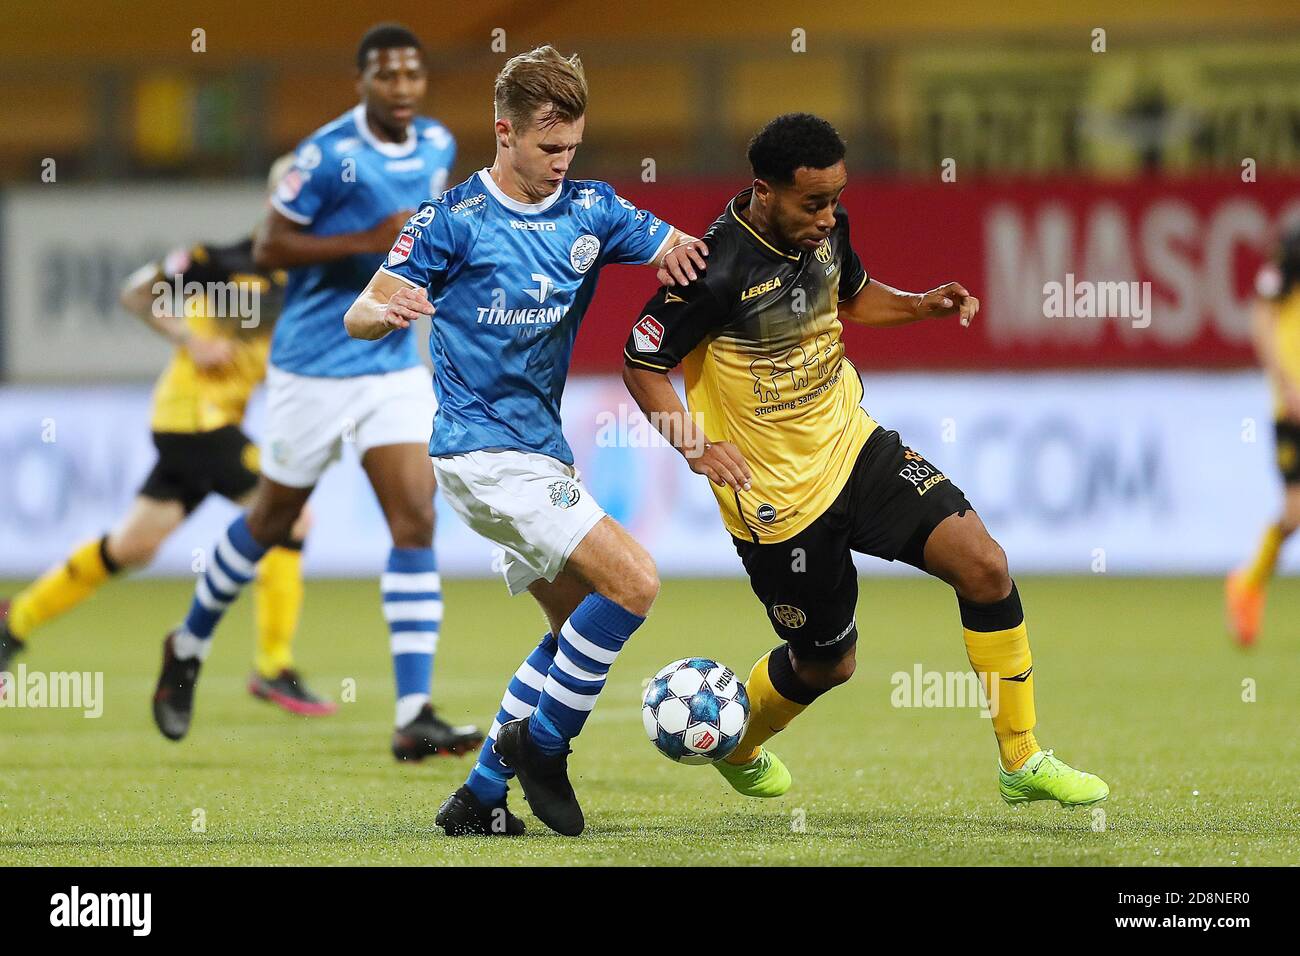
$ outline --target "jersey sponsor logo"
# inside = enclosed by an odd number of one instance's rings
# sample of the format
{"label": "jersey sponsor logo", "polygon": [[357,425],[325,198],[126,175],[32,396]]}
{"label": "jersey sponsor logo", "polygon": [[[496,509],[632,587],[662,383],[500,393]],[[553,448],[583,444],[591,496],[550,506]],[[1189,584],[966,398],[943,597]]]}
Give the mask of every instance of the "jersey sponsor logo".
{"label": "jersey sponsor logo", "polygon": [[408,227],[415,227],[419,228],[426,227],[432,223],[436,216],[436,208],[431,205],[417,211],[408,222]]}
{"label": "jersey sponsor logo", "polygon": [[556,223],[549,221],[530,221],[510,220],[510,224],[513,229],[525,231],[543,231],[552,232],[556,231]]}
{"label": "jersey sponsor logo", "polygon": [[662,344],[664,329],[663,325],[652,316],[646,315],[634,326],[633,332],[634,344],[639,352],[657,352]]}
{"label": "jersey sponsor logo", "polygon": [[579,502],[581,498],[581,492],[576,482],[569,480],[561,480],[550,483],[547,489],[552,505],[563,510],[571,507]]}
{"label": "jersey sponsor logo", "polygon": [[818,380],[831,379],[817,388],[799,397],[799,404],[804,404],[820,396],[826,387],[838,381],[838,360],[841,355],[838,339],[828,332],[820,332],[814,339],[795,346],[781,354],[756,358],[750,364],[750,371],[755,379],[753,389],[760,403],[780,402],[782,389],[788,379],[792,391],[797,392],[810,384],[814,370]]}
{"label": "jersey sponsor logo", "polygon": [[679,296],[672,292],[666,292],[664,300],[665,304],[678,303],[683,303],[686,301],[683,297]]}
{"label": "jersey sponsor logo", "polygon": [[946,476],[921,456],[909,448],[904,449],[905,466],[899,473],[900,477],[911,483],[919,495],[923,495],[931,488],[940,483],[947,480]]}
{"label": "jersey sponsor logo", "polygon": [[322,155],[320,147],[315,143],[307,143],[300,148],[296,155],[296,165],[305,172],[316,168],[321,163]]}
{"label": "jersey sponsor logo", "polygon": [[602,200],[603,196],[599,195],[593,187],[579,189],[573,198],[572,202],[584,209],[591,209],[596,204]]}
{"label": "jersey sponsor logo", "polygon": [[571,265],[580,274],[584,274],[595,262],[600,249],[600,242],[594,235],[584,234],[576,239],[571,247],[569,255]]}
{"label": "jersey sponsor logo", "polygon": [[616,195],[615,197],[618,203],[628,210],[635,210],[636,208],[634,204],[620,196]]}
{"label": "jersey sponsor logo", "polygon": [[568,305],[543,308],[513,309],[477,307],[477,323],[492,325],[546,324],[557,322],[564,318],[569,309]]}
{"label": "jersey sponsor logo", "polygon": [[761,295],[781,287],[781,281],[780,277],[774,277],[759,284],[751,287],[742,294],[741,301],[744,302]]}
{"label": "jersey sponsor logo", "polygon": [[655,217],[648,231],[648,236],[654,236],[655,234],[663,224],[662,220],[657,217]]}
{"label": "jersey sponsor logo", "polygon": [[824,641],[813,641],[814,646],[821,647],[831,646],[839,642],[849,635],[856,625],[856,617],[850,619],[850,623],[834,638]]}
{"label": "jersey sponsor logo", "polygon": [[390,268],[408,260],[416,238],[407,232],[403,232],[398,237],[386,260],[386,263]]}
{"label": "jersey sponsor logo", "polygon": [[816,249],[815,254],[817,261],[823,264],[830,262],[831,256],[831,249],[828,239],[823,239]]}
{"label": "jersey sponsor logo", "polygon": [[539,284],[537,288],[527,288],[522,290],[527,294],[536,300],[539,304],[543,304],[549,296],[553,290],[554,286],[551,279],[544,275],[533,273],[530,277]]}
{"label": "jersey sponsor logo", "polygon": [[454,214],[461,213],[474,208],[482,203],[486,200],[486,194],[481,193],[461,201],[450,207],[450,212]]}
{"label": "jersey sponsor logo", "polygon": [[790,629],[797,629],[803,626],[807,620],[806,613],[794,605],[786,604],[778,604],[773,606],[771,612],[774,620],[779,624]]}
{"label": "jersey sponsor logo", "polygon": [[757,518],[764,523],[772,523],[776,518],[777,512],[774,506],[765,502],[759,506],[756,512]]}

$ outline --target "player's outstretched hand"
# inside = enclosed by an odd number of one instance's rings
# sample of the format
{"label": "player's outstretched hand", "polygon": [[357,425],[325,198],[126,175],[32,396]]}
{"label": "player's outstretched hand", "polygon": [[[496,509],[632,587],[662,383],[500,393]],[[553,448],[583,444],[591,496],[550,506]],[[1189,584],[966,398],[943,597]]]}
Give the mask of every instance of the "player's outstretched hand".
{"label": "player's outstretched hand", "polygon": [[433,315],[435,310],[427,297],[427,290],[422,287],[404,287],[393,294],[388,301],[383,317],[385,325],[392,329],[406,329],[422,315]]}
{"label": "player's outstretched hand", "polygon": [[736,491],[749,491],[751,486],[752,476],[744,457],[736,446],[729,442],[706,442],[698,455],[687,455],[688,466],[698,474],[704,475],[716,484],[728,486]]}
{"label": "player's outstretched hand", "polygon": [[710,254],[707,245],[701,239],[693,239],[672,247],[664,256],[657,273],[658,281],[664,286],[686,285],[698,278],[698,271],[703,272],[706,268],[705,258]]}
{"label": "player's outstretched hand", "polygon": [[923,294],[921,305],[922,316],[926,318],[949,317],[955,315],[960,316],[960,322],[963,327],[968,327],[979,309],[979,300],[968,292],[960,283],[951,282]]}
{"label": "player's outstretched hand", "polygon": [[370,251],[377,253],[388,253],[411,217],[415,214],[415,210],[408,209],[393,213],[379,223],[370,230]]}

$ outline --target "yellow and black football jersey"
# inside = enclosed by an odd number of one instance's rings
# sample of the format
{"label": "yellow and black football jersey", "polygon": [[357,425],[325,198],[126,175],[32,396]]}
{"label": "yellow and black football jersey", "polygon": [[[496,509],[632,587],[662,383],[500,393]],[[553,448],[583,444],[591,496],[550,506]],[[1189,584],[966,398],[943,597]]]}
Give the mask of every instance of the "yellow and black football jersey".
{"label": "yellow and black football jersey", "polygon": [[[282,304],[285,274],[279,270],[269,275],[258,272],[253,262],[251,237],[230,245],[199,245],[171,252],[159,268],[159,281],[182,288],[181,302],[173,305],[184,313],[188,327],[198,335],[231,339],[237,348],[230,366],[218,371],[200,371],[184,348],[179,348],[155,384],[151,430],[164,433],[208,432],[241,423],[251,391],[264,379],[271,333]],[[239,316],[218,317],[209,306],[210,295],[242,295],[245,302],[257,301],[256,323],[247,328]],[[203,294],[185,294],[186,288],[196,283],[205,290]]]}
{"label": "yellow and black football jersey", "polygon": [[741,450],[752,472],[751,491],[735,493],[729,487],[712,485],[727,529],[737,538],[762,543],[781,542],[800,532],[830,506],[847,481],[859,452],[877,424],[860,406],[864,391],[856,370],[845,357],[837,303],[856,295],[870,279],[851,246],[848,214],[837,209],[833,231],[815,250],[790,254],[771,245],[742,217],[751,196],[747,189],[734,198],[704,236],[710,252],[706,273],[687,287],[664,287],[652,298],[630,335],[624,353],[629,364],[665,372],[682,363],[690,412],[712,441],[731,441]]}

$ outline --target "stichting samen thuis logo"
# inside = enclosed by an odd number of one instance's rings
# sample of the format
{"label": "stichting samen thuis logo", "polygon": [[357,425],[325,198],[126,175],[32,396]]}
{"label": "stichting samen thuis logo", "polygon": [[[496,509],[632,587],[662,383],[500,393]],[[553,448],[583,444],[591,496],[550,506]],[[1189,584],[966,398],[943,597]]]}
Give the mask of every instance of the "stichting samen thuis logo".
{"label": "stichting samen thuis logo", "polygon": [[552,505],[561,509],[570,508],[580,500],[581,492],[576,482],[563,480],[552,482],[548,487],[548,491]]}

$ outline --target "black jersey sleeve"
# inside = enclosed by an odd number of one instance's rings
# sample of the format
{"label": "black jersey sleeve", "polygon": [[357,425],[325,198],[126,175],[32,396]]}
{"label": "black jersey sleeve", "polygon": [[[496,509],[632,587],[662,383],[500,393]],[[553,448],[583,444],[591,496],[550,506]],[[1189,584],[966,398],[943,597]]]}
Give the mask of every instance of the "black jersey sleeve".
{"label": "black jersey sleeve", "polygon": [[648,302],[634,326],[625,346],[624,352],[626,364],[666,372],[676,367],[707,335],[727,324],[727,312],[705,281],[699,280],[686,286],[662,287]]}
{"label": "black jersey sleeve", "polygon": [[849,220],[847,213],[841,208],[836,212],[837,228],[841,233],[839,240],[840,252],[840,275],[838,301],[844,301],[855,296],[869,282],[869,275],[851,244]]}

